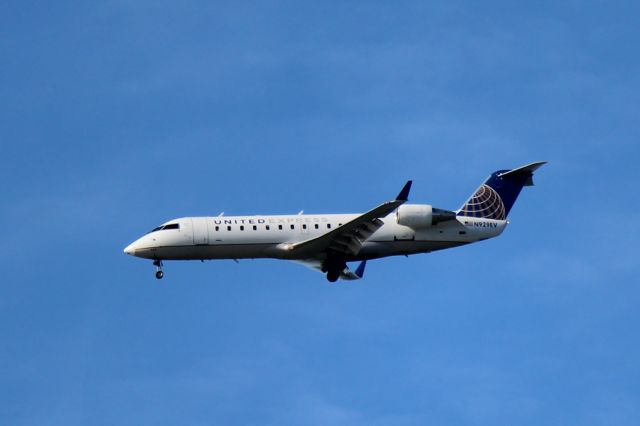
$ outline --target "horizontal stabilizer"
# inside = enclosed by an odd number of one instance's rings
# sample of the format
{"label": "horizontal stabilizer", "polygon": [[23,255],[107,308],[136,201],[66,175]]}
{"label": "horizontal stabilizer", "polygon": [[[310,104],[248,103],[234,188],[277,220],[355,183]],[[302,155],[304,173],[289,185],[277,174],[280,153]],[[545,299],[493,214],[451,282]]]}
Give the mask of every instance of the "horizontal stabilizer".
{"label": "horizontal stabilizer", "polygon": [[532,163],[506,172],[504,172],[497,175],[502,178],[511,179],[515,179],[519,180],[524,178],[523,186],[533,186],[533,181],[532,177],[534,172],[548,162],[545,161]]}

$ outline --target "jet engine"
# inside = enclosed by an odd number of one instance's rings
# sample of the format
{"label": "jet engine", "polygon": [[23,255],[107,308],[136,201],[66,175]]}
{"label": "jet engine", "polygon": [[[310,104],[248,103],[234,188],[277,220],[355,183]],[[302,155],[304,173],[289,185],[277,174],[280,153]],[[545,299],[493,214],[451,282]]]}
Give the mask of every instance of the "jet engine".
{"label": "jet engine", "polygon": [[430,205],[406,205],[406,204],[399,207],[397,211],[397,220],[398,224],[415,229],[430,227],[433,223],[433,207]]}
{"label": "jet engine", "polygon": [[430,205],[408,205],[407,204],[400,206],[397,210],[397,220],[398,224],[409,227],[413,229],[420,229],[429,227],[445,221],[455,220],[456,216],[456,213],[451,211],[434,208]]}

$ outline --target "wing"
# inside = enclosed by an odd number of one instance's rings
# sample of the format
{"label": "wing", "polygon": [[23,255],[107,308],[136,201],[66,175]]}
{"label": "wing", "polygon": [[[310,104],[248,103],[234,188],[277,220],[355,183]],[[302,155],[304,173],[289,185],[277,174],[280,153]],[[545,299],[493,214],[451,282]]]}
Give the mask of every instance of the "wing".
{"label": "wing", "polygon": [[380,218],[386,216],[408,200],[408,195],[411,187],[412,181],[408,181],[398,195],[395,200],[386,202],[331,231],[318,237],[295,243],[284,243],[280,248],[303,256],[307,255],[311,258],[318,254],[329,251],[340,253],[347,255],[357,255],[363,243],[377,230],[384,224]]}

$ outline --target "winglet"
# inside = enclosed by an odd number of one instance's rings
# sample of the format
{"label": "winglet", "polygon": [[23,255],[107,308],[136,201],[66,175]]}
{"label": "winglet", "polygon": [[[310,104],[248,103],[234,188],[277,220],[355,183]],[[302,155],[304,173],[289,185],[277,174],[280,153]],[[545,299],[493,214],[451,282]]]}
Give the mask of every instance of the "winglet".
{"label": "winglet", "polygon": [[366,260],[365,260],[361,262],[354,273],[359,278],[363,278],[364,272],[366,265]]}
{"label": "winglet", "polygon": [[405,185],[396,198],[396,201],[407,201],[408,199],[409,192],[411,188],[412,182],[412,180],[409,180]]}

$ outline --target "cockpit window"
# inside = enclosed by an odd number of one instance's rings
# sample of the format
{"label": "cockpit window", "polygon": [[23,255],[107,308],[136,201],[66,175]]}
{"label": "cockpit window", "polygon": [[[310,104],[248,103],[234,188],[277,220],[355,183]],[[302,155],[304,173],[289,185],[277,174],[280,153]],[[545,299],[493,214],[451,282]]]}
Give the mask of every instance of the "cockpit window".
{"label": "cockpit window", "polygon": [[162,226],[157,227],[150,231],[149,233],[151,233],[162,230],[177,229],[179,229],[179,223],[172,223],[174,224],[169,224]]}

